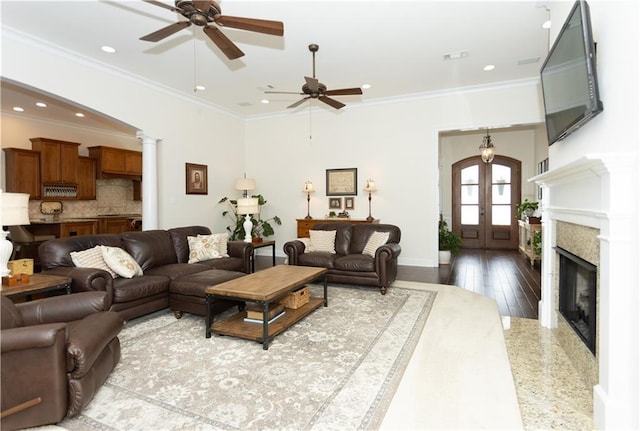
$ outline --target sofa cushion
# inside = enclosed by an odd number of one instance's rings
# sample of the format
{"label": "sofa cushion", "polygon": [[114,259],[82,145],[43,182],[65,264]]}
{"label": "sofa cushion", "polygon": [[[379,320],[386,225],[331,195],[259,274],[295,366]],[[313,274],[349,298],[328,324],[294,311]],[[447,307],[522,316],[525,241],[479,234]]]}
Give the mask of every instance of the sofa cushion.
{"label": "sofa cushion", "polygon": [[145,274],[166,277],[172,280],[184,276],[210,269],[210,266],[199,263],[192,264],[184,263],[174,263],[153,268],[145,272]]}
{"label": "sofa cushion", "polygon": [[187,238],[189,246],[189,258],[188,262],[189,264],[222,257],[218,250],[218,240],[210,237],[212,236],[205,236],[199,237],[189,236]]}
{"label": "sofa cushion", "polygon": [[148,298],[154,295],[168,292],[170,281],[169,277],[150,275],[145,275],[129,279],[121,278],[114,279],[113,288],[114,296],[113,303],[123,303]]}
{"label": "sofa cushion", "polygon": [[[319,223],[314,226],[313,230],[336,230],[335,248],[335,252],[341,255],[345,255],[349,254],[351,240],[352,238],[353,224],[342,222],[327,222],[325,223]],[[358,252],[361,252],[361,248]]]}
{"label": "sofa cushion", "polygon": [[364,254],[351,254],[346,256],[340,256],[335,260],[333,268],[337,270],[345,271],[360,272],[375,272],[374,258],[368,255]]}
{"label": "sofa cushion", "polygon": [[108,266],[120,276],[126,278],[143,275],[142,270],[138,264],[131,255],[121,248],[117,247],[100,246],[101,252],[105,262]]}
{"label": "sofa cushion", "polygon": [[174,248],[174,244],[168,231],[162,230],[149,230],[140,232],[126,232],[121,234],[126,249],[138,263],[145,273],[152,268],[177,262],[176,250]]}
{"label": "sofa cushion", "polygon": [[84,268],[97,268],[109,272],[114,279],[119,275],[105,262],[102,253],[101,246],[96,246],[85,250],[70,252],[70,256],[74,266]]}
{"label": "sofa cushion", "polygon": [[124,248],[121,238],[119,234],[101,234],[97,235],[89,235],[75,236],[46,241],[38,246],[38,251],[43,271],[57,267],[70,267],[74,266],[69,253],[90,249],[98,245],[103,245],[114,246]]}
{"label": "sofa cushion", "polygon": [[389,237],[389,232],[379,232],[377,231],[372,233],[367,242],[363,250],[363,254],[366,254],[372,257],[375,257],[375,253],[378,248],[386,243]]}
{"label": "sofa cushion", "polygon": [[198,237],[201,238],[210,238],[213,242],[217,244],[218,253],[219,253],[221,257],[229,257],[228,250],[228,239],[229,237],[228,233],[215,233],[217,234],[205,235],[199,234]]}
{"label": "sofa cushion", "polygon": [[207,235],[211,233],[210,229],[204,226],[188,226],[186,227],[171,228],[168,231],[173,242],[178,262],[181,263],[187,263],[189,258],[189,248],[187,238],[189,236]]}
{"label": "sofa cushion", "polygon": [[321,252],[336,253],[335,246],[336,234],[335,230],[328,231],[322,230],[310,230],[309,232],[310,238],[308,252]]}
{"label": "sofa cushion", "polygon": [[303,266],[322,267],[330,269],[334,269],[334,262],[339,255],[326,252],[316,252],[312,253],[304,253],[298,256],[298,265]]}
{"label": "sofa cushion", "polygon": [[238,278],[247,275],[242,272],[219,270],[213,269],[197,273],[182,277],[171,282],[170,289],[170,293],[178,293],[184,295],[190,295],[205,298],[205,291],[207,287],[219,284],[223,282]]}

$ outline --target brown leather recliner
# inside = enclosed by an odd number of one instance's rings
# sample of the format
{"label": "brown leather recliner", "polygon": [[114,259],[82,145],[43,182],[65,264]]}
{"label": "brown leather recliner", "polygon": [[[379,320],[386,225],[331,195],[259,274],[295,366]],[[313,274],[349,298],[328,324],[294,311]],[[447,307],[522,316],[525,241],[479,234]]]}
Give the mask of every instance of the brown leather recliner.
{"label": "brown leather recliner", "polygon": [[[16,304],[6,297],[1,297],[1,392],[2,430],[7,430],[56,423],[66,416],[75,416],[86,406],[109,375],[120,359],[120,343],[117,337],[125,322],[117,312],[107,311],[106,292],[84,292],[70,295],[64,295]],[[22,410],[14,408],[39,398],[32,407]],[[10,415],[11,410],[19,410]]]}

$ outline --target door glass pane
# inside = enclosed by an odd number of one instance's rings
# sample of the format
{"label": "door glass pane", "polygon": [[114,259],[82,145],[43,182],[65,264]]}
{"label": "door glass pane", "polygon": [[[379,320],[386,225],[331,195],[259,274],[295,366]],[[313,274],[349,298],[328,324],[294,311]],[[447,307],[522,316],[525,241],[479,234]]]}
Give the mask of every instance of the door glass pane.
{"label": "door glass pane", "polygon": [[511,205],[492,205],[492,225],[511,225]]}
{"label": "door glass pane", "polygon": [[461,205],[461,225],[479,225],[479,205]]}
{"label": "door glass pane", "polygon": [[462,184],[478,184],[479,180],[479,167],[476,165],[461,169],[461,180]]}
{"label": "door glass pane", "polygon": [[492,187],[492,204],[510,204],[511,198],[511,184],[494,184]]}
{"label": "door glass pane", "polygon": [[504,183],[510,183],[511,173],[511,167],[493,163],[492,166],[492,178],[493,184]]}
{"label": "door glass pane", "polygon": [[461,188],[461,196],[460,196],[462,204],[479,204],[479,185],[462,185]]}

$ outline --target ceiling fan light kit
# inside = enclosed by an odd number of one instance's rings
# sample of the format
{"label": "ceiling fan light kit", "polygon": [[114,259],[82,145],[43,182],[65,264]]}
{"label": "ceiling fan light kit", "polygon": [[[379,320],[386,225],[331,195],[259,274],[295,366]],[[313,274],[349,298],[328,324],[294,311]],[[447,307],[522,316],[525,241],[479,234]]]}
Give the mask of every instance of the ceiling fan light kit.
{"label": "ceiling fan light kit", "polygon": [[315,54],[319,49],[319,45],[315,44],[311,44],[307,47],[312,54],[312,67],[313,77],[304,76],[305,82],[302,87],[302,92],[264,91],[268,94],[297,94],[306,96],[286,108],[294,108],[300,105],[310,99],[317,99],[336,109],[340,109],[346,105],[328,96],[359,95],[363,95],[362,89],[358,87],[333,90],[328,90],[325,84],[318,81],[315,71]]}
{"label": "ceiling fan light kit", "polygon": [[215,45],[230,59],[235,59],[245,55],[217,26],[233,28],[278,36],[283,36],[284,32],[283,22],[222,15],[222,9],[217,2],[209,0],[175,0],[175,7],[155,0],[143,0],[146,2],[172,11],[180,14],[189,20],[177,22],[139,38],[144,41],[157,42],[193,24],[202,27],[204,32]]}

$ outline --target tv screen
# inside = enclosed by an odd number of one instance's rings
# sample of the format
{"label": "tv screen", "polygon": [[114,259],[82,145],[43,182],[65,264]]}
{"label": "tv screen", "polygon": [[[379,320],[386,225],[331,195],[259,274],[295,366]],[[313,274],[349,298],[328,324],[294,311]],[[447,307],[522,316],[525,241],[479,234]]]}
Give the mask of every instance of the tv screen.
{"label": "tv screen", "polygon": [[592,35],[589,6],[584,0],[577,0],[572,9],[547,57],[541,69],[541,81],[544,101],[545,119],[549,145],[561,140],[604,110],[600,100],[597,79],[596,69],[595,46]]}

